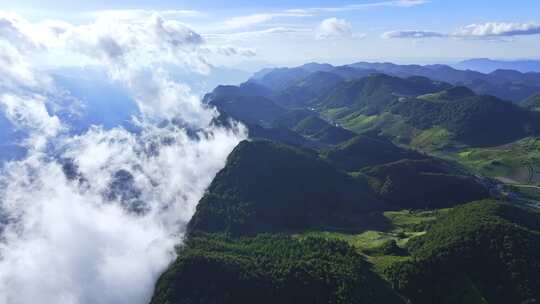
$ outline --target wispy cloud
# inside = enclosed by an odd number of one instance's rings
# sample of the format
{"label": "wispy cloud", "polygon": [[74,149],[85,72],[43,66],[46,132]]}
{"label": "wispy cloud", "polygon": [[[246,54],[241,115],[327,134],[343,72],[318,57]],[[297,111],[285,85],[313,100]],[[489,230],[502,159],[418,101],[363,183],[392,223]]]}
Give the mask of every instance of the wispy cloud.
{"label": "wispy cloud", "polygon": [[259,13],[248,15],[234,17],[226,20],[221,24],[219,25],[221,30],[231,30],[245,28],[252,26],[266,23],[278,18],[297,17],[295,18],[310,17],[326,13],[334,13],[359,10],[380,7],[411,7],[427,3],[427,0],[397,0],[393,1],[384,1],[331,7],[313,7],[305,8],[287,9],[282,11],[267,13]]}
{"label": "wispy cloud", "polygon": [[360,39],[365,37],[365,34],[354,33],[352,25],[347,21],[343,19],[333,18],[325,19],[315,27],[300,26],[298,27],[272,27],[260,30],[248,31],[229,33],[219,33],[205,34],[202,36],[206,39],[211,40],[217,39],[231,42],[234,41],[250,41],[254,39],[266,38],[270,36],[279,36],[282,38],[286,36],[290,36],[308,38],[315,38],[319,40],[328,39],[343,39],[347,38],[354,39]]}
{"label": "wispy cloud", "polygon": [[398,38],[409,39],[434,38],[447,37],[448,35],[446,34],[432,31],[416,30],[402,30],[398,31],[390,31],[383,33],[382,38],[389,39],[394,39]]}
{"label": "wispy cloud", "polygon": [[281,12],[279,13],[271,13],[253,14],[251,15],[234,17],[227,20],[222,24],[222,29],[232,30],[234,29],[245,28],[259,24],[265,23],[277,18],[288,17],[306,17],[311,16],[310,14],[298,12]]}
{"label": "wispy cloud", "polygon": [[194,10],[156,10],[158,11],[139,9],[116,9],[112,10],[104,10],[92,11],[85,14],[89,17],[96,19],[105,18],[105,19],[128,20],[138,20],[142,19],[147,18],[153,14],[157,14],[165,18],[171,19],[182,18],[189,18],[202,17],[206,16],[206,13],[200,11]]}
{"label": "wispy cloud", "polygon": [[267,29],[252,31],[248,31],[232,33],[227,33],[207,34],[202,36],[206,39],[220,39],[228,41],[248,41],[252,39],[258,38],[262,38],[267,36],[276,35],[299,34],[312,34],[314,30],[312,28],[302,27],[272,27]]}
{"label": "wispy cloud", "polygon": [[491,40],[499,38],[534,35],[540,34],[540,24],[536,23],[499,22],[486,22],[488,23],[472,24],[464,26],[451,33],[446,33],[433,31],[419,30],[399,30],[386,32],[382,34],[382,38],[389,39],[413,39],[436,38],[445,38],[472,39],[482,39]]}
{"label": "wispy cloud", "polygon": [[326,7],[314,7],[310,8],[294,9],[286,10],[286,12],[293,13],[315,14],[318,13],[330,13],[351,11],[369,9],[369,8],[386,7],[411,7],[421,5],[430,2],[426,0],[398,0],[396,1],[383,1],[367,3],[346,5],[342,6]]}

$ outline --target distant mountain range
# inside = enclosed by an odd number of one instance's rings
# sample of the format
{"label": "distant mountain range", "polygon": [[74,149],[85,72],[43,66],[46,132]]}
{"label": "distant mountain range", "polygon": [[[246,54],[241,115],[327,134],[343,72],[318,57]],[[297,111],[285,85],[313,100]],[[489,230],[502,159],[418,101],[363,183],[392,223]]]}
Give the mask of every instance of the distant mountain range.
{"label": "distant mountain range", "polygon": [[375,73],[382,73],[403,78],[414,76],[421,76],[455,85],[467,86],[478,94],[487,94],[515,102],[520,102],[535,93],[540,91],[540,73],[523,73],[518,71],[498,69],[487,74],[470,70],[459,70],[446,65],[399,65],[391,63],[377,63],[359,62],[353,64],[335,67],[327,64],[312,63],[294,68],[283,68],[262,70],[250,79],[254,82],[259,82],[274,90],[282,90],[288,85],[306,77],[315,72],[322,72],[331,73],[346,79],[360,78]]}
{"label": "distant mountain range", "polygon": [[477,59],[472,59],[463,61],[458,63],[454,65],[455,68],[465,70],[471,70],[480,72],[485,73],[490,73],[494,71],[502,69],[505,70],[515,70],[523,73],[532,72],[540,72],[540,60],[495,60],[484,58],[479,58]]}
{"label": "distant mountain range", "polygon": [[[538,112],[527,110],[535,107],[536,94],[532,96],[521,106],[494,96],[477,94],[466,86],[454,84],[470,76],[478,76],[494,83],[512,81],[514,76],[525,81],[540,75],[498,71],[488,75],[475,72],[464,72],[445,66],[402,66],[391,64],[358,63],[346,66],[334,67],[330,65],[312,63],[307,65],[294,68],[282,68],[262,71],[240,86],[219,86],[211,93],[206,95],[204,101],[216,107],[226,114],[251,126],[255,126],[252,135],[259,135],[274,140],[286,133],[294,132],[298,136],[288,136],[287,143],[299,143],[298,138],[304,138],[304,145],[311,147],[341,143],[354,137],[354,133],[381,136],[396,142],[422,149],[447,149],[453,146],[469,146],[476,147],[505,144],[540,132],[540,117]],[[505,84],[491,86],[503,90],[509,89]],[[448,82],[432,78],[446,78]],[[269,136],[272,131],[277,136]],[[424,75],[435,76],[430,79]]]}

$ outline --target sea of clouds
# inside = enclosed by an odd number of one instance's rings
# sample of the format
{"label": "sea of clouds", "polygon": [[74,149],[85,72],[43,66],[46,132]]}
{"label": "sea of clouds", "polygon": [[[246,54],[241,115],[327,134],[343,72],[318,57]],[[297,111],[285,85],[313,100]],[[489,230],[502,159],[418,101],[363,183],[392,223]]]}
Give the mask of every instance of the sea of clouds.
{"label": "sea of clouds", "polygon": [[[202,103],[187,86],[174,80],[167,71],[169,66],[178,66],[200,74],[207,73],[210,67],[209,56],[253,56],[252,52],[207,44],[199,34],[178,21],[165,19],[157,14],[149,14],[135,20],[100,18],[88,24],[76,25],[61,21],[30,22],[16,14],[0,13],[0,112],[21,135],[17,144],[24,148],[25,157],[2,164],[0,175],[0,304],[44,303],[93,304],[148,303],[158,277],[175,257],[175,246],[181,243],[187,223],[195,211],[196,205],[214,176],[224,166],[227,156],[240,141],[247,137],[244,126],[232,122],[228,128],[215,123],[218,112]],[[128,130],[120,126],[111,128],[96,125],[74,135],[68,117],[78,114],[78,100],[35,65],[36,58],[53,58],[60,61],[64,55],[104,68],[109,81],[124,88],[136,104],[139,114],[131,120],[135,130]]]}

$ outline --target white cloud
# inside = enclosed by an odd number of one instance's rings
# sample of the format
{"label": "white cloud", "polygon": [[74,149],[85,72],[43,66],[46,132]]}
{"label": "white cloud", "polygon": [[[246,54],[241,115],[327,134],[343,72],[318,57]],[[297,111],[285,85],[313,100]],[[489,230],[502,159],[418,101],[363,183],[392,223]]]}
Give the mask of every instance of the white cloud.
{"label": "white cloud", "polygon": [[316,28],[315,33],[317,39],[329,39],[352,38],[362,38],[366,36],[363,34],[353,34],[352,24],[343,19],[333,18],[329,18],[322,21],[318,27]]}
{"label": "white cloud", "polygon": [[[223,165],[228,154],[241,137],[231,130],[214,129],[209,133],[201,133],[198,140],[175,128],[161,129],[150,127],[138,136],[121,129],[106,131],[94,129],[82,136],[61,140],[58,148],[64,151],[59,157],[71,159],[76,168],[77,179],[67,179],[61,164],[37,153],[20,162],[12,163],[2,173],[0,183],[8,186],[0,188],[3,211],[13,220],[5,229],[0,246],[2,257],[0,261],[0,303],[21,304],[34,303],[37,298],[44,303],[148,304],[156,279],[174,257],[174,246],[181,242],[185,225],[192,215],[199,199],[215,174]],[[139,191],[145,212],[140,214],[130,212],[130,201],[109,200],[107,195],[119,169],[132,176],[133,185],[128,185]]]}
{"label": "white cloud", "polygon": [[85,55],[106,67],[113,78],[131,90],[141,112],[149,119],[168,119],[179,118],[188,125],[206,125],[213,117],[214,113],[205,108],[197,98],[193,96],[189,87],[173,82],[164,71],[166,66],[171,64],[187,67],[196,72],[204,74],[209,73],[211,66],[208,57],[217,56],[232,56],[251,57],[256,54],[253,50],[226,45],[207,45],[202,36],[182,23],[174,20],[166,20],[159,16],[154,14],[142,22],[123,22],[99,20],[95,23],[83,26],[75,27],[61,36],[70,50]]}
{"label": "white cloud", "polygon": [[[44,303],[89,304],[148,303],[156,279],[174,257],[174,246],[181,242],[185,227],[204,191],[235,145],[246,136],[244,128],[237,125],[231,129],[216,127],[211,122],[216,115],[215,111],[201,104],[188,87],[171,79],[164,68],[172,64],[203,73],[209,65],[208,56],[218,53],[222,56],[242,56],[243,52],[231,46],[206,45],[201,36],[181,23],[154,15],[140,22],[127,22],[103,18],[91,24],[73,25],[59,21],[32,24],[18,17],[0,18],[0,111],[20,128],[29,133],[27,144],[31,147],[26,158],[7,164],[0,173],[0,210],[7,218],[0,241],[0,303],[21,304],[34,303],[37,299]],[[73,137],[62,131],[70,126],[47,109],[58,93],[50,77],[37,71],[31,63],[34,55],[40,52],[48,53],[57,49],[86,57],[109,70],[111,76],[129,90],[143,114],[137,121],[140,132],[131,133],[121,128],[106,131],[96,127],[81,135]],[[110,195],[118,172],[131,177],[127,187],[133,187],[136,197],[123,199],[121,195]],[[67,159],[69,164],[67,175],[64,169]]]}
{"label": "white cloud", "polygon": [[36,72],[24,59],[25,55],[18,50],[18,47],[16,47],[6,39],[0,36],[0,72],[2,76],[0,79],[0,90],[4,92],[8,91],[12,92],[16,91],[36,89],[49,89],[51,84],[49,78]]}
{"label": "white cloud", "polygon": [[[234,30],[244,29],[268,23],[279,18],[299,18],[312,17],[320,14],[361,10],[380,7],[411,7],[420,5],[430,2],[426,0],[397,0],[393,1],[385,1],[357,4],[332,7],[318,7],[295,9],[288,9],[276,12],[266,12],[234,17],[219,23],[214,24],[207,27],[209,32],[222,32]],[[253,35],[261,35],[268,34],[271,29],[285,28],[281,26],[275,26],[265,30],[250,31],[237,33],[229,33],[233,35],[239,34],[238,37],[245,33],[249,33],[242,36]],[[364,34],[354,35],[360,38]],[[213,36],[218,34],[209,34]],[[278,33],[277,31],[272,33]]]}
{"label": "white cloud", "polygon": [[203,71],[207,68],[205,63],[198,59],[197,48],[204,43],[202,37],[197,33],[178,21],[164,20],[160,15],[153,15],[142,22],[136,23],[98,20],[94,23],[73,28],[62,36],[68,47],[72,50],[113,66],[119,69],[165,62],[172,62],[178,64],[186,64],[199,71]]}
{"label": "white cloud", "polygon": [[14,14],[0,13],[0,75],[0,115],[4,115],[18,130],[29,135],[23,145],[31,149],[43,149],[49,138],[57,135],[62,129],[62,125],[58,118],[48,113],[47,106],[47,100],[46,95],[50,95],[55,90],[52,81],[47,75],[36,71],[28,61],[28,57],[37,52],[42,52],[46,48],[38,39],[44,39],[39,35],[44,33],[47,29],[34,32],[35,27],[25,20]]}
{"label": "white cloud", "polygon": [[388,39],[401,38],[411,38],[415,39],[426,38],[434,38],[447,37],[448,35],[442,33],[430,31],[416,30],[404,30],[402,31],[391,31],[383,33],[382,38]]}
{"label": "white cloud", "polygon": [[288,17],[306,17],[310,16],[309,14],[300,12],[282,12],[278,13],[265,13],[234,17],[224,21],[223,24],[220,24],[220,30],[231,30],[235,29],[246,28],[256,25],[268,22],[272,20],[277,18]]}
{"label": "white cloud", "polygon": [[154,14],[158,14],[164,18],[170,19],[187,18],[192,18],[203,17],[207,15],[201,11],[193,10],[163,10],[155,11],[139,9],[115,9],[113,10],[104,10],[94,11],[87,13],[88,17],[95,19],[122,20],[138,20],[147,18]]}
{"label": "white cloud", "polygon": [[452,36],[469,38],[496,37],[505,37],[529,35],[533,35],[540,34],[540,24],[534,23],[526,23],[504,22],[487,22],[489,23],[475,24],[468,25],[458,29]]}
{"label": "white cloud", "polygon": [[204,35],[205,38],[212,39],[221,39],[227,41],[250,41],[250,40],[264,37],[274,35],[290,35],[298,34],[302,35],[307,34],[312,35],[314,31],[312,28],[292,27],[273,27],[265,29],[256,31],[237,32],[235,33],[213,34],[208,34]]}
{"label": "white cloud", "polygon": [[26,146],[37,150],[44,148],[48,139],[59,134],[63,127],[58,117],[50,115],[47,110],[45,97],[39,94],[20,96],[6,93],[0,95],[0,107],[5,115],[16,127],[29,133],[30,137],[26,141]]}

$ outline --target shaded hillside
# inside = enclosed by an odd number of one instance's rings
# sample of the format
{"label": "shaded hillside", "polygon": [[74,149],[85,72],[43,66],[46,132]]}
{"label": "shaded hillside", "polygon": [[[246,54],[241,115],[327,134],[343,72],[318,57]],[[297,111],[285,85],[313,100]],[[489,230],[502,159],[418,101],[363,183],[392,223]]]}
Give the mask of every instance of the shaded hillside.
{"label": "shaded hillside", "polygon": [[227,231],[239,234],[307,229],[326,226],[353,227],[358,226],[358,215],[371,210],[381,209],[385,206],[378,200],[364,178],[353,178],[346,174],[340,172],[311,152],[272,142],[258,141],[256,142],[242,142],[229,156],[226,167],[217,175],[199,204],[196,212],[189,225],[191,231],[199,230],[208,232]]}
{"label": "shaded hillside", "polygon": [[[286,109],[278,105],[268,98],[257,95],[259,86],[255,84],[251,85],[246,84],[239,87],[228,86],[216,88],[213,92],[205,96],[206,103],[217,108],[221,115],[220,121],[224,124],[225,116],[240,121],[248,127],[251,138],[262,138],[312,148],[338,144],[348,140],[355,136],[353,132],[331,124],[320,118],[316,112],[303,109]],[[256,91],[249,91],[253,86]]]}
{"label": "shaded hillside", "polygon": [[274,99],[279,105],[292,108],[305,107],[310,104],[310,102],[321,95],[325,94],[336,85],[345,79],[336,74],[328,72],[321,72],[323,71],[314,73],[299,81],[289,86],[274,97]]}
{"label": "shaded hillside", "polygon": [[281,68],[273,69],[259,78],[254,78],[250,79],[250,82],[254,82],[258,84],[262,85],[276,92],[281,91],[289,87],[291,84],[296,83],[309,76],[309,75],[315,71],[301,68],[300,66],[296,68]]}
{"label": "shaded hillside", "polygon": [[420,129],[428,129],[437,126],[442,126],[454,135],[455,140],[474,146],[487,146],[504,144],[536,133],[540,128],[540,116],[525,110],[515,105],[490,96],[473,96],[448,100],[448,90],[436,98],[430,100],[420,99],[409,99],[393,106],[390,111],[394,114],[400,115],[411,125]]}
{"label": "shaded hillside", "polygon": [[319,117],[318,113],[308,110],[289,110],[286,114],[281,116],[275,123],[275,127],[281,127],[288,128],[310,139],[326,144],[335,145],[347,141],[356,136],[356,134],[348,130],[331,124],[327,121]]}
{"label": "shaded hillside", "polygon": [[476,178],[461,171],[451,164],[437,159],[430,158],[419,160],[411,160],[407,159],[362,170],[366,175],[377,180],[375,188],[378,192],[382,200],[394,206],[398,209],[429,209],[450,207],[458,204],[489,197],[488,190]]}
{"label": "shaded hillside", "polygon": [[312,114],[297,123],[293,128],[293,130],[307,137],[326,144],[335,145],[340,143],[345,142],[356,136],[353,132],[342,128],[331,125],[327,122],[319,117]]}
{"label": "shaded hillside", "polygon": [[397,147],[392,143],[384,139],[376,138],[365,136],[357,136],[357,137],[323,153],[324,157],[342,169],[351,172],[358,171],[365,167],[379,165],[405,159],[420,159],[426,157],[413,151]]}
{"label": "shaded hillside", "polygon": [[466,87],[462,86],[457,86],[444,90],[440,92],[418,96],[419,99],[431,101],[449,101],[461,99],[469,97],[472,97],[476,95],[472,90]]}
{"label": "shaded hillside", "polygon": [[487,303],[491,304],[522,303],[537,303],[540,299],[540,259],[540,214],[507,204],[490,201],[482,201],[458,207],[442,219],[433,223],[427,235],[411,240],[408,246],[414,259],[409,262],[399,263],[387,269],[386,273],[396,289],[417,304],[430,303]]}
{"label": "shaded hillside", "polygon": [[358,80],[344,82],[335,87],[330,93],[325,96],[320,97],[315,103],[317,107],[328,108],[336,108],[347,107],[349,111],[356,110],[366,114],[377,113],[384,110],[388,106],[403,97],[413,97],[424,94],[436,92],[450,87],[450,85],[432,81],[426,78],[418,77],[414,77],[406,79],[380,74],[375,74]]}
{"label": "shaded hillside", "polygon": [[271,90],[261,85],[257,84],[253,82],[245,82],[238,86],[234,86],[230,85],[226,86],[219,86],[215,88],[212,92],[205,95],[204,99],[205,103],[211,103],[212,100],[216,98],[230,97],[241,96],[254,96],[269,97],[273,94]]}
{"label": "shaded hillside", "polygon": [[225,113],[237,120],[250,124],[255,124],[263,126],[271,126],[277,118],[286,113],[286,110],[278,106],[271,100],[262,96],[226,95],[217,95],[208,100],[209,104],[217,107],[220,111]]}
{"label": "shaded hillside", "polygon": [[538,111],[540,110],[540,92],[537,93],[529,97],[522,102],[521,105],[531,110]]}

